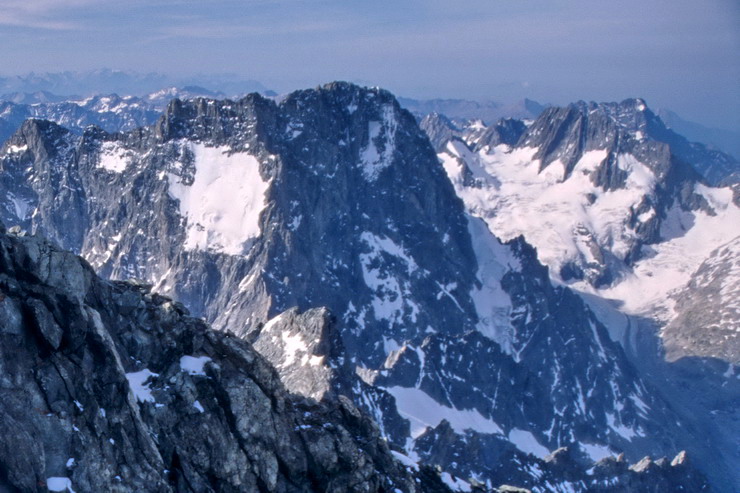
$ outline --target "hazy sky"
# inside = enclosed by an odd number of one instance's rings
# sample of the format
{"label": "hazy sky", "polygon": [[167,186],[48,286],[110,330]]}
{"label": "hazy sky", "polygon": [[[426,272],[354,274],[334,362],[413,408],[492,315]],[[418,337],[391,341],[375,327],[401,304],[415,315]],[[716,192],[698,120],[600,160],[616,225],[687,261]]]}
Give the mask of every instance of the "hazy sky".
{"label": "hazy sky", "polygon": [[376,0],[282,0],[0,0],[0,74],[9,75],[32,72],[109,68],[180,75],[216,72],[237,74],[259,81],[280,92],[340,79],[385,87],[401,95],[413,97],[457,97],[508,102],[524,97],[559,104],[581,99],[602,101],[644,96],[651,106],[671,108],[687,119],[740,130],[740,4],[737,0],[552,0],[544,1],[514,0]]}

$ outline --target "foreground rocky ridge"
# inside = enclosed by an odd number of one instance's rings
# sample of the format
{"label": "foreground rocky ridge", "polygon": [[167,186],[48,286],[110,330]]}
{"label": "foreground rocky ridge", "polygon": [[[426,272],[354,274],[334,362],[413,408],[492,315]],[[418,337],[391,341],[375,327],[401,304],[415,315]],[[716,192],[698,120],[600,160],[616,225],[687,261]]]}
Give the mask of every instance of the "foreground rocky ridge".
{"label": "foreground rocky ridge", "polygon": [[202,321],[188,316],[184,306],[149,291],[147,286],[133,282],[108,282],[98,279],[85,261],[39,238],[6,234],[0,225],[0,384],[3,398],[0,404],[0,491],[93,491],[336,491],[443,491],[440,481],[427,471],[430,481],[415,480],[391,455],[374,424],[344,398],[323,405],[286,393],[276,372],[249,344],[227,334],[212,331]]}
{"label": "foreground rocky ridge", "polygon": [[[517,484],[538,491],[585,491],[585,471],[600,459],[623,451],[632,463],[649,454],[660,457],[695,445],[694,434],[640,377],[591,311],[569,290],[552,285],[534,250],[519,238],[502,244],[481,220],[466,213],[423,132],[388,92],[335,83],[314,90],[297,92],[278,102],[253,95],[238,101],[174,101],[156,125],[117,135],[90,128],[80,139],[50,122],[28,121],[4,148],[2,160],[3,217],[49,236],[83,255],[107,277],[144,277],[223,328],[253,341],[278,369],[288,388],[314,397],[345,395],[374,416],[384,436],[414,464],[436,464],[465,482],[459,486]],[[543,458],[563,445],[570,448],[581,472],[575,478],[549,473]]]}

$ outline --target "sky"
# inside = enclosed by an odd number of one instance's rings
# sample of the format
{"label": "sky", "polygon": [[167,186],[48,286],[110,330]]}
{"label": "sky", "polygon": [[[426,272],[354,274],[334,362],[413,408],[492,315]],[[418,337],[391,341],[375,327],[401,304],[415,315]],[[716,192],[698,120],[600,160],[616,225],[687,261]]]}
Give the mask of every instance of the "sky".
{"label": "sky", "polygon": [[259,81],[278,92],[314,86],[332,80],[345,80],[386,88],[401,96],[420,98],[460,98],[511,102],[526,97],[545,103],[562,104],[578,100],[612,101],[643,96],[651,107],[672,109],[685,118],[710,126],[740,130],[740,2],[736,0],[457,0],[383,0],[367,1],[345,0],[0,0],[0,75],[108,68],[182,76],[200,73],[228,73]]}

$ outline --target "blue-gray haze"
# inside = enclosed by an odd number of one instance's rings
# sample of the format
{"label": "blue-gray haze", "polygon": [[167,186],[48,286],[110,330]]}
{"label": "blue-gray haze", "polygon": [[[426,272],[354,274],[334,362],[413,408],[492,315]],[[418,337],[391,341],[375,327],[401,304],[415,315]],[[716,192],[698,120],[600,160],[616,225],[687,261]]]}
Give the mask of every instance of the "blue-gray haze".
{"label": "blue-gray haze", "polygon": [[710,125],[740,130],[740,3],[735,0],[624,0],[617,2],[594,0],[470,0],[463,2],[435,0],[380,0],[365,2],[350,0],[214,0],[206,2],[181,0],[0,0],[0,74],[7,75],[35,71],[88,70],[103,67],[178,75],[230,72],[262,83],[281,92],[339,78],[384,87],[403,95],[416,98],[453,97],[510,101],[525,97],[556,104],[582,99],[603,101],[638,96],[646,98],[652,107],[669,107],[686,118]]}

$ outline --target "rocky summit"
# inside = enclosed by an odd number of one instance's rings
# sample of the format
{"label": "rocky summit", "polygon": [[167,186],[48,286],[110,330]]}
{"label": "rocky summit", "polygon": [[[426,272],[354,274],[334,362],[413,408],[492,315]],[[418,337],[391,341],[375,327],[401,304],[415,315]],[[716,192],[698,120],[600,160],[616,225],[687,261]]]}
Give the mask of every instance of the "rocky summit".
{"label": "rocky summit", "polygon": [[[211,322],[222,334],[207,332],[212,340],[247,341],[275,368],[284,387],[303,398],[329,402],[370,417],[404,470],[393,473],[379,465],[367,488],[379,488],[396,478],[433,478],[457,491],[527,488],[532,491],[702,491],[706,473],[716,486],[732,481],[731,462],[702,439],[703,430],[664,396],[610,336],[610,328],[577,293],[553,279],[537,245],[521,234],[504,237],[460,192],[460,184],[480,190],[480,170],[464,161],[440,162],[426,133],[389,92],[336,83],[272,99],[253,94],[239,100],[173,100],[156,124],[117,134],[90,127],[80,136],[54,123],[30,119],[0,149],[0,214],[16,230],[43,235],[81,255],[107,279],[139,278]],[[135,354],[127,373],[136,373],[154,400],[139,405],[156,412],[161,385],[173,387],[165,363]],[[514,145],[539,125],[507,120],[490,129],[479,125],[475,135],[497,145]],[[617,188],[627,179],[621,168],[642,169],[633,162],[608,165],[601,185]],[[177,355],[214,360],[197,368],[206,373],[227,363],[190,345]],[[684,190],[696,170],[681,168],[670,189]],[[385,460],[380,443],[360,463]],[[686,192],[685,203],[701,209],[706,203]],[[439,125],[440,135],[455,139],[462,127],[446,132]],[[564,150],[542,172],[569,158]],[[475,153],[468,144],[459,153]],[[648,213],[648,203],[635,214]]]}

